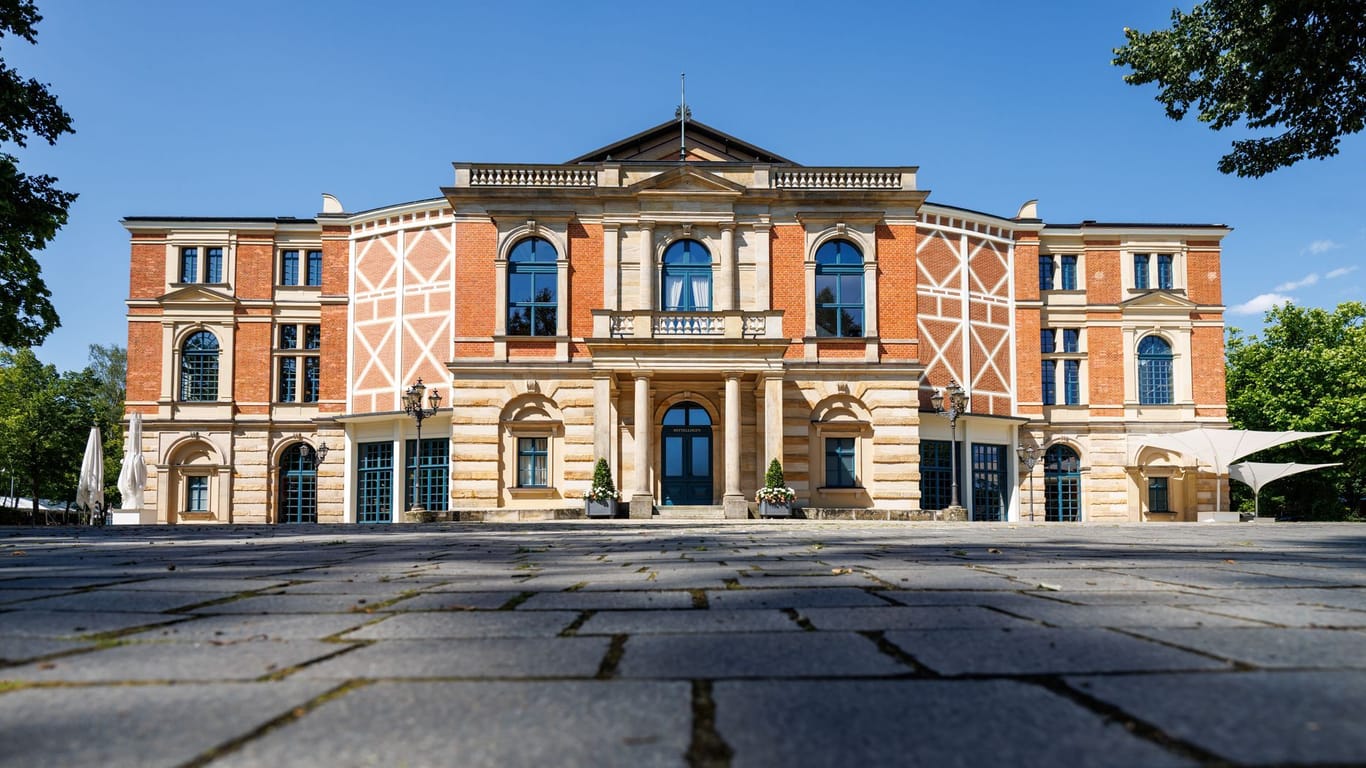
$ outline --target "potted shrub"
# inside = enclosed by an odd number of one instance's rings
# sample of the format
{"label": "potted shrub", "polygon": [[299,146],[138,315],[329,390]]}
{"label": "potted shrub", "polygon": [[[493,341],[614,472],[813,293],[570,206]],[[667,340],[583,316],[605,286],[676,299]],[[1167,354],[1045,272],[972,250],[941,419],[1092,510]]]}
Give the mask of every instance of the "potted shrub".
{"label": "potted shrub", "polygon": [[585,505],[587,518],[609,518],[615,516],[617,502],[619,495],[614,485],[606,458],[599,458],[595,465],[594,475],[591,488],[585,495]]}
{"label": "potted shrub", "polygon": [[786,486],[783,470],[779,461],[775,458],[771,462],[766,473],[764,487],[759,489],[756,494],[756,500],[759,504],[761,517],[790,517],[792,504],[795,499],[795,490]]}

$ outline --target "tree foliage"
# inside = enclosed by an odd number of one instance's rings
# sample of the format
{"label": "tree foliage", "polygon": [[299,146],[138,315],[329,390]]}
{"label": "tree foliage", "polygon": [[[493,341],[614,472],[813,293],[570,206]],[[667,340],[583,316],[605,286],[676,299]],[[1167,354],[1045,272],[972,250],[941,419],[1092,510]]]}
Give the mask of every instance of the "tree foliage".
{"label": "tree foliage", "polygon": [[[17,158],[12,153],[0,150],[0,345],[16,347],[40,344],[60,323],[33,252],[44,248],[67,221],[68,208],[77,195],[56,189],[54,176],[28,175],[19,170]],[[73,133],[71,117],[62,109],[48,87],[34,79],[26,79],[0,60],[0,144],[25,147],[33,136],[53,145],[61,134]],[[42,18],[31,0],[0,0],[0,40],[8,36],[36,43],[36,25]]]}
{"label": "tree foliage", "polygon": [[1366,303],[1346,302],[1333,311],[1285,304],[1268,311],[1263,336],[1246,337],[1232,329],[1227,347],[1229,419],[1237,428],[1267,430],[1342,431],[1336,435],[1294,443],[1259,453],[1252,461],[1320,463],[1341,462],[1343,466],[1298,475],[1269,485],[1262,493],[1262,508],[1321,518],[1336,518],[1359,511],[1361,500],[1366,494]]}
{"label": "tree foliage", "polygon": [[1219,159],[1219,171],[1255,178],[1307,158],[1324,158],[1338,154],[1340,137],[1361,131],[1366,123],[1366,0],[1206,0],[1185,13],[1173,10],[1171,28],[1145,32],[1125,28],[1127,44],[1115,50],[1114,64],[1134,70],[1123,79],[1132,85],[1159,84],[1158,98],[1172,120],[1181,120],[1195,106],[1198,120],[1218,131],[1241,123],[1253,130],[1284,128],[1280,134],[1233,141],[1231,152]]}

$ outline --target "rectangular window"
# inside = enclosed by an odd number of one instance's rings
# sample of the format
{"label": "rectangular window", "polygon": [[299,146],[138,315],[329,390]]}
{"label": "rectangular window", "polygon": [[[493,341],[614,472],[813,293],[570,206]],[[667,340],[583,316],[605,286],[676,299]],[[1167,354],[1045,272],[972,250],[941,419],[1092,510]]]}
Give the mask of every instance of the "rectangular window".
{"label": "rectangular window", "polygon": [[1043,405],[1054,405],[1056,402],[1056,360],[1042,360],[1041,365],[1042,401]]}
{"label": "rectangular window", "polygon": [[[423,438],[420,455],[415,456],[417,440],[405,440],[406,469],[404,490],[405,506],[411,506],[413,492],[416,487],[418,503],[427,510],[446,511],[449,506],[448,482],[449,474],[449,449],[450,441],[448,437]],[[415,483],[413,477],[415,469],[419,475]]]}
{"label": "rectangular window", "polygon": [[291,324],[279,326],[279,349],[297,349],[297,326]]}
{"label": "rectangular window", "polygon": [[320,359],[316,357],[304,357],[303,402],[310,403],[317,402],[319,398],[320,382]]}
{"label": "rectangular window", "polygon": [[1046,354],[1055,352],[1056,348],[1056,340],[1055,329],[1041,329],[1041,352]]}
{"label": "rectangular window", "polygon": [[295,250],[286,250],[282,252],[280,284],[290,286],[299,284],[299,251]]}
{"label": "rectangular window", "polygon": [[1157,274],[1158,283],[1157,287],[1162,290],[1172,290],[1173,286],[1173,256],[1170,254],[1159,254],[1157,257],[1158,275]]}
{"label": "rectangular window", "polygon": [[1067,329],[1063,329],[1063,353],[1079,353],[1079,337],[1080,329],[1072,328]]}
{"label": "rectangular window", "polygon": [[1169,501],[1169,479],[1165,477],[1151,477],[1148,482],[1148,504],[1150,512],[1171,512]]}
{"label": "rectangular window", "polygon": [[1170,357],[1139,357],[1138,364],[1138,384],[1140,404],[1169,404],[1173,403],[1172,386],[1172,361]]}
{"label": "rectangular window", "polygon": [[1074,255],[1065,255],[1061,257],[1061,288],[1064,290],[1077,290],[1077,257]]}
{"label": "rectangular window", "polygon": [[1141,290],[1145,290],[1149,288],[1149,254],[1134,254],[1134,288]]}
{"label": "rectangular window", "polygon": [[1080,394],[1080,378],[1079,374],[1080,360],[1063,360],[1064,370],[1064,397],[1066,405],[1081,405]]}
{"label": "rectangular window", "polygon": [[198,281],[198,248],[182,248],[181,253],[180,283],[194,283]]}
{"label": "rectangular window", "polygon": [[297,363],[294,357],[279,358],[279,371],[277,393],[278,393],[277,402],[287,403],[294,402],[296,397],[297,371]]}
{"label": "rectangular window", "polygon": [[320,348],[320,325],[312,324],[304,326],[304,349],[315,350]]}
{"label": "rectangular window", "polygon": [[1039,258],[1039,286],[1041,291],[1052,290],[1054,287],[1054,274],[1055,264],[1052,256],[1042,254]]}
{"label": "rectangular window", "polygon": [[950,441],[922,440],[920,444],[920,464],[921,476],[920,485],[922,510],[939,510],[950,506],[953,465],[952,455],[953,445]]}
{"label": "rectangular window", "polygon": [[825,438],[825,486],[833,488],[851,488],[857,486],[857,474],[855,470],[855,437],[842,437],[840,438]]}
{"label": "rectangular window", "polygon": [[223,248],[206,248],[206,282],[213,284],[222,283],[223,265]]}
{"label": "rectangular window", "polygon": [[209,485],[207,476],[188,476],[186,480],[186,511],[193,512],[208,512],[208,489]]}
{"label": "rectangular window", "polygon": [[518,464],[517,483],[518,487],[548,487],[548,438],[518,438]]}
{"label": "rectangular window", "polygon": [[392,521],[393,446],[390,441],[358,444],[357,503],[358,523],[387,523]]}
{"label": "rectangular window", "polygon": [[972,443],[972,521],[1001,521],[1005,519],[1006,496],[1005,472],[1006,468],[1006,445],[986,444]]}
{"label": "rectangular window", "polygon": [[322,278],[322,250],[309,250],[307,254],[306,283],[309,286],[320,286]]}

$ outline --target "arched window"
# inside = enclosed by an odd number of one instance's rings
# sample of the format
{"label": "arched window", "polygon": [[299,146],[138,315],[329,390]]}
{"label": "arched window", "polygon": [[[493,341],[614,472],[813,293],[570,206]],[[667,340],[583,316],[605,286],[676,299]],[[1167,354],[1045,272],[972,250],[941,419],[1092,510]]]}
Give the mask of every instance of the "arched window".
{"label": "arched window", "polygon": [[1169,404],[1173,403],[1172,372],[1172,363],[1173,357],[1170,344],[1160,336],[1150,335],[1140,340],[1137,351],[1138,355],[1138,391],[1140,404]]}
{"label": "arched window", "polygon": [[312,447],[304,443],[298,443],[285,450],[280,459],[279,501],[278,520],[283,523],[317,523],[316,500],[317,496],[316,455]]}
{"label": "arched window", "polygon": [[217,338],[209,331],[200,331],[191,335],[182,345],[181,364],[180,399],[184,401],[197,402],[214,401],[218,400],[219,346]]}
{"label": "arched window", "polygon": [[543,238],[532,237],[521,240],[513,247],[508,257],[508,305],[507,334],[519,336],[555,336],[557,332],[557,253],[553,245]]}
{"label": "arched window", "polygon": [[672,243],[664,252],[661,306],[663,311],[704,312],[711,310],[712,299],[711,282],[712,271],[710,254],[706,247],[698,241],[685,239]]}
{"label": "arched window", "polygon": [[816,332],[819,337],[862,337],[864,321],[863,254],[853,243],[843,240],[829,240],[816,250],[815,301]]}
{"label": "arched window", "polygon": [[1051,447],[1046,451],[1044,463],[1045,471],[1044,475],[1045,519],[1052,522],[1072,522],[1080,520],[1080,462],[1078,454],[1071,448],[1065,445],[1058,444]]}

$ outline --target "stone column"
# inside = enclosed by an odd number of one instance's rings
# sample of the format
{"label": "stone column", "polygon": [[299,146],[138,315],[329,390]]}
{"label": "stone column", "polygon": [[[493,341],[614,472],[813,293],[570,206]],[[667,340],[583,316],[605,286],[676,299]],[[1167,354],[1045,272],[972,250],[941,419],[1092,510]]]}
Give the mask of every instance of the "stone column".
{"label": "stone column", "polygon": [[725,518],[748,518],[748,507],[740,488],[741,421],[740,414],[741,410],[739,392],[740,374],[728,372],[725,376],[724,429],[724,456],[725,490],[723,501]]}
{"label": "stone column", "polygon": [[639,257],[639,286],[638,309],[648,311],[653,310],[655,305],[655,268],[653,256],[654,251],[653,242],[653,222],[642,222],[640,226],[642,238],[641,249]]}
{"label": "stone column", "polygon": [[715,309],[722,311],[733,310],[737,308],[735,299],[737,279],[734,243],[734,224],[724,223],[721,226],[721,240],[720,269],[717,282],[717,300]]}
{"label": "stone column", "polygon": [[651,383],[649,373],[638,371],[634,374],[634,398],[635,480],[630,502],[630,518],[650,518],[653,513],[654,500],[650,482],[650,467],[652,427],[651,410]]}
{"label": "stone column", "polygon": [[775,457],[780,463],[784,463],[783,450],[783,427],[784,423],[783,392],[784,381],[781,374],[771,374],[764,378],[764,401],[765,447],[760,474],[766,473],[768,466]]}
{"label": "stone column", "polygon": [[[594,460],[606,457],[610,466],[614,465],[611,454],[611,436],[614,425],[612,417],[612,378],[610,374],[594,376]],[[614,477],[619,477],[614,466],[613,468]]]}

